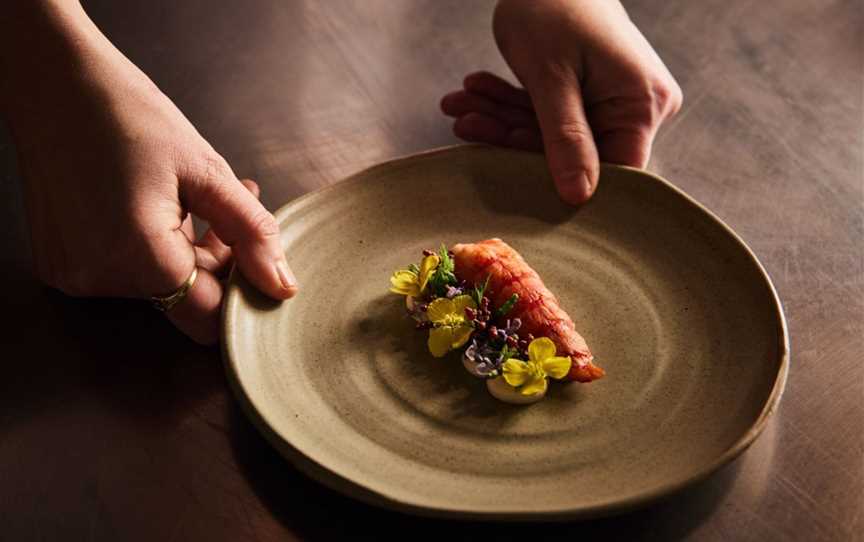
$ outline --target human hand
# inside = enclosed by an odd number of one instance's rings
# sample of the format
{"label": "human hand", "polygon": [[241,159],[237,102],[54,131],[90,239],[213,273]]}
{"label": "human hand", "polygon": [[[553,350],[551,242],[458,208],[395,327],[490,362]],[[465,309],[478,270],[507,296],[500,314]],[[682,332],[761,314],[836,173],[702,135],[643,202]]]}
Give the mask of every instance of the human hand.
{"label": "human hand", "polygon": [[[171,101],[139,70],[108,42],[89,21],[77,21],[72,41],[55,44],[56,57],[46,51],[42,58],[59,59],[55,66],[41,66],[37,73],[17,74],[23,92],[4,90],[7,115],[19,153],[19,165],[23,177],[34,262],[40,279],[70,295],[145,298],[174,292],[198,265],[198,277],[187,296],[166,315],[181,330],[200,343],[214,343],[218,335],[219,311],[223,290],[219,280],[233,256],[243,274],[262,291],[277,300],[293,296],[298,285],[286,263],[274,217],[258,202],[255,182],[238,180],[225,160],[199,134]],[[189,212],[207,220],[212,228],[196,240]],[[59,61],[73,56],[78,62]]]}
{"label": "human hand", "polygon": [[469,74],[464,81],[464,88],[444,96],[441,106],[444,113],[455,118],[454,133],[462,139],[528,150],[545,151],[549,168],[560,196],[569,203],[579,204],[590,198],[597,186],[600,160],[642,168],[648,163],[653,140],[661,124],[680,109],[683,92],[652,48],[632,22],[619,2],[612,0],[500,0],[494,14],[494,34],[500,50],[524,89],[513,86],[498,76],[485,72]]}

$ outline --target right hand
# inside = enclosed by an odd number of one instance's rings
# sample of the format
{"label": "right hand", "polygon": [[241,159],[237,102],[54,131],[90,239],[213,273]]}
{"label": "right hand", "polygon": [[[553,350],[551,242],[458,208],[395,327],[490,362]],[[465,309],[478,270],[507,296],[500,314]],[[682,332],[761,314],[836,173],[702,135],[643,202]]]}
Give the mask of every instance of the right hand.
{"label": "right hand", "polygon": [[441,104],[445,114],[455,117],[454,132],[463,139],[536,151],[545,151],[549,169],[561,197],[571,204],[581,204],[594,194],[599,178],[600,160],[642,168],[648,163],[653,141],[659,127],[680,109],[683,97],[680,88],[659,57],[616,0],[500,0],[495,11],[493,30],[501,53],[524,88],[515,87],[500,77],[486,72],[470,74],[464,79],[464,88],[446,95]]}
{"label": "right hand", "polygon": [[[72,296],[101,296],[143,298],[170,294],[187,279],[196,265],[200,274],[188,296],[166,315],[177,327],[199,343],[214,343],[218,337],[219,312],[223,289],[219,279],[233,256],[241,272],[258,288],[275,299],[287,299],[297,292],[297,283],[286,262],[275,218],[258,202],[255,182],[239,181],[225,160],[209,145],[168,98],[146,76],[109,43],[87,19],[60,58],[75,54],[76,62],[38,68],[32,78],[18,72],[19,86],[3,101],[19,154],[19,165],[23,178],[35,268],[42,281]],[[212,228],[196,240],[189,212],[209,222]]]}

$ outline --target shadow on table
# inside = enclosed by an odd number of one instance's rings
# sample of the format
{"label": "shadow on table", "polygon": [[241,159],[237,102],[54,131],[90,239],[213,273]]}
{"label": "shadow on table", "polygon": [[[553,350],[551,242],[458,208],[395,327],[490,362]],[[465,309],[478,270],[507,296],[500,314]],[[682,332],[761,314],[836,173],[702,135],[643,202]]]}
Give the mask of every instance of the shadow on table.
{"label": "shadow on table", "polygon": [[184,417],[197,402],[224,387],[221,371],[217,370],[219,354],[217,348],[202,348],[176,331],[166,319],[143,302],[112,299],[74,299],[40,285],[23,271],[9,276],[14,282],[7,297],[0,304],[5,314],[14,316],[15,325],[0,326],[0,340],[8,360],[0,395],[0,411],[9,415],[0,420],[0,429],[8,431],[35,418],[48,415],[57,408],[82,410],[93,404],[135,424],[135,431],[156,434],[165,431],[165,427]]}
{"label": "shadow on table", "polygon": [[237,464],[264,505],[288,530],[304,538],[325,540],[346,538],[357,539],[396,536],[473,540],[481,537],[499,540],[572,540],[576,535],[581,540],[680,540],[706,520],[730,488],[741,466],[737,460],[702,482],[643,509],[613,517],[575,522],[515,523],[445,520],[416,517],[375,507],[344,496],[308,478],[280,456],[245,417],[237,404],[232,402],[229,407],[229,436],[233,445]]}

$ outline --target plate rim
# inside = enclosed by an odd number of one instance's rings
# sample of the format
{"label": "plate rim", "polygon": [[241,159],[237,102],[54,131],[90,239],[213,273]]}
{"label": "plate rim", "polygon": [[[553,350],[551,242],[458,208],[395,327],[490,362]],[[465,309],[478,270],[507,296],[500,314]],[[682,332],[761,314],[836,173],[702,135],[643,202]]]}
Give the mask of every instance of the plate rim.
{"label": "plate rim", "polygon": [[[704,214],[735,241],[755,266],[771,294],[772,309],[779,325],[779,365],[772,389],[759,415],[747,431],[719,456],[689,476],[657,487],[649,491],[618,500],[612,499],[595,505],[555,510],[525,511],[483,511],[420,505],[391,497],[338,474],[300,451],[274,430],[257,408],[240,381],[237,361],[228,338],[231,334],[232,324],[228,317],[229,311],[240,295],[236,266],[232,266],[226,285],[221,311],[220,345],[224,368],[230,388],[246,416],[271,445],[296,468],[317,482],[344,495],[372,505],[421,516],[466,520],[529,521],[576,520],[609,516],[640,508],[703,480],[742,454],[764,430],[771,416],[776,410],[785,390],[791,357],[788,326],[782,303],[770,275],[745,240],[710,209],[658,174],[639,168],[602,162],[601,168],[635,172],[651,178]],[[440,147],[400,156],[366,167],[334,183],[299,196],[280,207],[274,214],[280,226],[286,214],[309,199],[339,187],[353,183],[379,169],[389,169],[396,165],[440,154],[486,151],[501,151],[517,154],[537,154],[479,144],[458,144]]]}

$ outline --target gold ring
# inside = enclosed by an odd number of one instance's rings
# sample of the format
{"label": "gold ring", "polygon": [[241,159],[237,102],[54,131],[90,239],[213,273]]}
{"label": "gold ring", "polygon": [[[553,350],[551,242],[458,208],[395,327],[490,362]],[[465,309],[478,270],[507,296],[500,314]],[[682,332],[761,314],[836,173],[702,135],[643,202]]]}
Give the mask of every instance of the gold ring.
{"label": "gold ring", "polygon": [[150,300],[154,307],[161,312],[167,312],[185,298],[194,284],[198,274],[198,267],[196,266],[190,275],[183,284],[172,293],[164,297],[156,296],[151,297]]}

